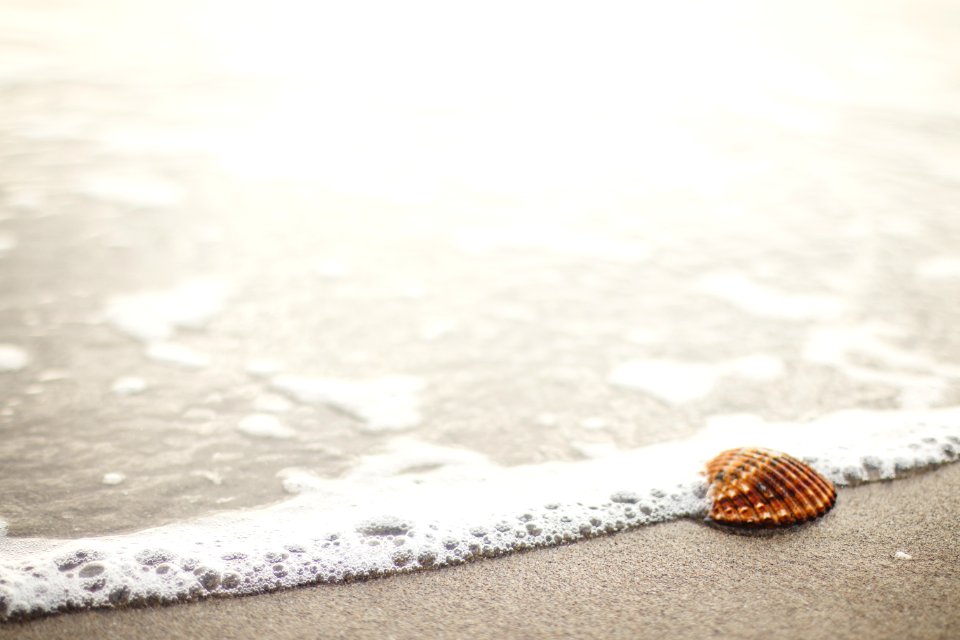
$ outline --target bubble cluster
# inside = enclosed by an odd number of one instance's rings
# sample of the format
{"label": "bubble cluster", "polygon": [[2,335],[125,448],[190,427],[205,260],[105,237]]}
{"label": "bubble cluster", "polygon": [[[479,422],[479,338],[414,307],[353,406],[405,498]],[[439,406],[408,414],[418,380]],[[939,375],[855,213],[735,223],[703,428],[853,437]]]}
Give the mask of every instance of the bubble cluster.
{"label": "bubble cluster", "polygon": [[[70,541],[0,538],[0,618],[18,618],[78,608],[182,602],[214,595],[249,594],[308,584],[343,582],[450,565],[607,534],[680,517],[702,517],[707,510],[702,464],[726,444],[759,439],[794,453],[838,484],[892,478],[956,459],[960,450],[960,408],[918,412],[844,411],[807,424],[777,424],[754,420],[722,420],[725,429],[708,428],[694,438],[627,451],[598,460],[503,468],[470,456],[466,460],[402,439],[408,449],[359,461],[354,475],[308,484],[291,500],[258,510],[230,512],[127,534]],[[450,463],[418,474],[405,472],[418,456],[431,460],[446,459]]]}

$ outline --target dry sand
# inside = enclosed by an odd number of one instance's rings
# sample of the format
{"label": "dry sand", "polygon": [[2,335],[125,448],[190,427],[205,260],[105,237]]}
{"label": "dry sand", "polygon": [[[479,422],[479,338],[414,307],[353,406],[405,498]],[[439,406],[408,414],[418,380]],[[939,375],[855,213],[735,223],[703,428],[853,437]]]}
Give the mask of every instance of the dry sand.
{"label": "dry sand", "polygon": [[[0,626],[0,638],[308,638],[312,637],[389,638],[705,637],[904,638],[957,638],[960,633],[960,465],[953,465],[915,477],[842,490],[837,508],[816,525],[767,537],[738,536],[691,521],[673,522],[570,545],[535,551],[453,568],[344,585],[313,587],[254,597],[214,600],[167,608],[92,611]],[[909,554],[912,559],[897,559],[898,550]]]}

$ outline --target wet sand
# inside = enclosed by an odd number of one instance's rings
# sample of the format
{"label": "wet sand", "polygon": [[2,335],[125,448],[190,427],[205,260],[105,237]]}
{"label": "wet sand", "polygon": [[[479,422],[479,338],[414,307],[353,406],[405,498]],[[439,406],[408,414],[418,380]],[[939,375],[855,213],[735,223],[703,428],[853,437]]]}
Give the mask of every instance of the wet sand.
{"label": "wet sand", "polygon": [[[254,637],[287,638],[324,637],[379,638],[466,637],[478,638],[583,637],[665,637],[952,638],[960,624],[960,542],[955,525],[960,519],[960,464],[908,478],[842,490],[837,508],[816,525],[769,537],[738,536],[689,521],[679,521],[577,543],[446,569],[345,585],[315,587],[245,598],[215,600],[165,608],[92,611],[0,626],[0,638],[195,638]],[[898,550],[911,555],[911,559],[896,558]]]}

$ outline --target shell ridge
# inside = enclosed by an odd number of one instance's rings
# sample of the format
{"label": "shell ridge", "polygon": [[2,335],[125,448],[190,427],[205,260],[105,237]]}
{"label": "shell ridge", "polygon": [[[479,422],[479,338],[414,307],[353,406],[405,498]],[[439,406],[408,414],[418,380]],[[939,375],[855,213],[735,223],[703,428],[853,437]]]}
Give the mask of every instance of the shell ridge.
{"label": "shell ridge", "polygon": [[[783,485],[783,478],[778,474],[774,468],[765,468],[759,479],[767,489],[769,494],[766,498],[771,507],[771,511],[776,515],[778,521],[783,520],[784,524],[792,524],[795,518],[792,514],[796,510],[788,491],[786,491]],[[785,511],[781,516],[780,510]]]}
{"label": "shell ridge", "polygon": [[772,485],[775,489],[775,493],[779,501],[784,504],[791,524],[801,519],[797,516],[802,512],[805,518],[807,510],[804,504],[801,503],[795,493],[791,488],[791,478],[782,471],[778,460],[777,466],[771,466],[766,469],[767,473],[769,473],[772,480]]}
{"label": "shell ridge", "polygon": [[714,476],[725,469],[729,460],[742,449],[731,449],[723,452],[709,462],[707,468],[708,475],[712,478]]}
{"label": "shell ridge", "polygon": [[783,459],[779,461],[779,465],[783,467],[783,474],[786,480],[784,484],[784,491],[789,493],[790,498],[793,504],[797,505],[802,513],[802,517],[798,512],[798,521],[803,522],[816,514],[817,510],[815,505],[811,503],[805,490],[807,486],[805,479],[792,468],[792,466],[788,460]]}
{"label": "shell ridge", "polygon": [[810,466],[812,472],[810,476],[823,495],[825,504],[832,506],[836,498],[836,491],[832,484],[823,476]]}
{"label": "shell ridge", "polygon": [[[751,524],[762,524],[763,519],[755,505],[755,501],[749,493],[750,479],[756,472],[756,462],[748,452],[742,449],[734,451],[727,461],[725,478],[727,481],[725,485],[721,484],[721,489],[726,497],[725,503],[733,509],[735,514],[733,518],[726,518],[733,523],[741,521]],[[738,454],[744,457],[743,461],[737,463],[736,457]],[[724,492],[723,486],[728,487]],[[734,495],[729,495],[732,490]]]}
{"label": "shell ridge", "polygon": [[724,451],[705,464],[709,482],[707,495],[712,501],[708,519],[724,525],[758,528],[780,527],[803,523],[820,517],[832,508],[836,501],[836,491],[831,482],[805,462],[787,454],[767,449],[746,447]]}
{"label": "shell ridge", "polygon": [[[737,504],[737,511],[741,516],[746,515],[747,522],[755,521],[759,519],[759,515],[756,510],[753,503],[750,499],[748,494],[743,491],[739,482],[734,486],[737,496],[734,503]],[[740,482],[742,482],[742,478],[740,478]]]}
{"label": "shell ridge", "polygon": [[825,511],[830,500],[830,492],[824,491],[819,475],[813,469],[801,462],[796,460],[791,460],[790,465],[795,468],[797,473],[803,473],[803,477],[807,482],[810,490],[816,498],[816,504],[811,504],[814,508],[815,512],[812,517],[816,517]]}

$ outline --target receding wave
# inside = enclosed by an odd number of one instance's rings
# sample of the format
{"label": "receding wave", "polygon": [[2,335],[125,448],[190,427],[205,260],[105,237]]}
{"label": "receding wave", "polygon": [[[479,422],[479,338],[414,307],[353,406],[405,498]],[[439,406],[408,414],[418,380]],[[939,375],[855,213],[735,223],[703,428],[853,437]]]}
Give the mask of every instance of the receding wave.
{"label": "receding wave", "polygon": [[841,485],[893,478],[955,460],[960,450],[960,407],[921,411],[842,411],[809,423],[768,423],[751,414],[717,417],[694,437],[616,453],[588,461],[501,467],[474,453],[400,438],[384,453],[365,457],[346,477],[330,480],[292,469],[283,473],[284,488],[297,495],[284,502],[257,510],[237,511],[127,534],[69,540],[18,538],[0,538],[0,614],[5,620],[79,608],[185,601],[204,597],[259,593],[306,584],[333,583],[456,564],[515,551],[569,542],[677,518],[702,517],[706,509],[705,486],[700,471],[705,460],[721,448],[753,444],[789,450]]}

